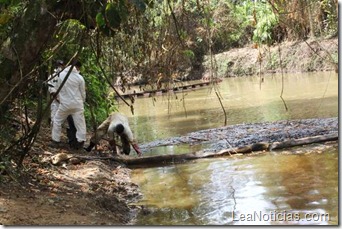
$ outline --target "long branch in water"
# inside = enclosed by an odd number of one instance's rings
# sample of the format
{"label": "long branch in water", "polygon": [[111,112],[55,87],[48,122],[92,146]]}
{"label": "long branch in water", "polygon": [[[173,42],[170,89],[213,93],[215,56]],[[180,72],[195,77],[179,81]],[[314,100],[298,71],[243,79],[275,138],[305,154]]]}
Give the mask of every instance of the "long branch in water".
{"label": "long branch in water", "polygon": [[288,111],[288,108],[284,99],[283,99],[284,83],[284,79],[283,68],[282,63],[281,52],[280,45],[278,45],[279,58],[281,71],[282,79],[282,86],[281,93],[280,97],[284,105],[286,111]]}

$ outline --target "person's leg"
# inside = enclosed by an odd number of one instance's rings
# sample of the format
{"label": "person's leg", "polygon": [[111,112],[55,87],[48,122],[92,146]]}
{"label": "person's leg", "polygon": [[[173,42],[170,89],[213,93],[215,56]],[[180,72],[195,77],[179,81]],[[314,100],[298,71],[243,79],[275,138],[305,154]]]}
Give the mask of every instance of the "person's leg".
{"label": "person's leg", "polygon": [[62,125],[65,120],[69,114],[67,110],[64,110],[59,107],[59,108],[56,113],[53,120],[52,133],[52,140],[56,142],[60,142],[61,134]]}
{"label": "person's leg", "polygon": [[51,113],[50,114],[50,126],[54,125],[53,124],[53,120],[56,113],[58,109],[59,105],[59,103],[55,100],[53,101],[52,102],[50,106]]}
{"label": "person's leg", "polygon": [[86,126],[84,114],[84,110],[83,109],[77,111],[72,114],[72,116],[77,132],[76,130],[76,135],[78,147],[76,148],[83,148],[83,145],[86,140]]}
{"label": "person's leg", "polygon": [[130,153],[130,149],[131,150],[130,144],[127,138],[123,135],[121,135],[120,138],[121,138],[123,153],[127,155],[131,154]]}
{"label": "person's leg", "polygon": [[69,145],[70,147],[75,149],[78,148],[77,140],[76,135],[77,130],[74,123],[73,119],[71,115],[70,114],[67,118],[68,124],[67,130],[67,134]]}
{"label": "person's leg", "polygon": [[119,152],[118,152],[116,143],[115,138],[115,137],[111,135],[110,137],[109,144],[111,149],[113,153],[113,155],[118,155]]}

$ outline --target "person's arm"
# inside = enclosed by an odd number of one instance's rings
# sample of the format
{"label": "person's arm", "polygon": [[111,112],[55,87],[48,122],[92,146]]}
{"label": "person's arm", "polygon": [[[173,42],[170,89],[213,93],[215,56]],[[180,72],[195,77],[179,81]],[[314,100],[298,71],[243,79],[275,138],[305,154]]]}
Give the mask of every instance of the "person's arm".
{"label": "person's arm", "polygon": [[142,153],[137,143],[134,142],[130,144],[132,145],[132,146],[140,158],[141,155],[142,157]]}
{"label": "person's arm", "polygon": [[128,124],[126,123],[125,122],[125,126],[124,133],[126,137],[127,137],[129,142],[132,146],[138,155],[139,156],[143,155],[142,154],[142,153],[134,137],[133,138],[133,134]]}

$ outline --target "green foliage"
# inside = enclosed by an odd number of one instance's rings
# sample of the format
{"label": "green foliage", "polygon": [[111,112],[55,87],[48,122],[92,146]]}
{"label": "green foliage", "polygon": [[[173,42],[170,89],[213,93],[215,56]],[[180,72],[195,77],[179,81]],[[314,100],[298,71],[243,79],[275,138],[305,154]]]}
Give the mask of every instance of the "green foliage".
{"label": "green foliage", "polygon": [[120,13],[120,7],[117,5],[119,4],[109,3],[108,3],[105,10],[105,17],[108,23],[107,26],[113,30],[117,29],[120,27],[121,19],[119,11]]}
{"label": "green foliage", "polygon": [[147,5],[152,6],[153,1],[148,1],[147,0],[148,4],[145,3],[145,1],[137,0],[129,0],[129,2],[135,6],[135,7],[141,11],[145,11],[146,9],[146,7]]}
{"label": "green foliage", "polygon": [[129,14],[129,13],[125,0],[119,0],[117,4],[116,3],[116,7],[118,11],[121,21],[123,22],[127,21]]}
{"label": "green foliage", "polygon": [[7,37],[9,32],[13,29],[13,25],[15,22],[16,17],[20,15],[22,10],[24,9],[26,5],[24,1],[23,2],[10,0],[1,0],[0,5],[0,41],[4,41]]}
{"label": "green foliage", "polygon": [[275,52],[269,52],[268,55],[268,59],[267,59],[265,68],[269,70],[275,69],[279,64],[279,54]]}
{"label": "green foliage", "polygon": [[323,22],[324,28],[323,28],[325,33],[330,34],[337,34],[338,30],[338,14],[337,9],[335,4],[336,4],[334,0],[322,0],[321,3],[321,8],[323,12],[321,12],[324,16],[325,14],[325,19],[323,16]]}
{"label": "green foliage", "polygon": [[[127,22],[130,13],[129,10],[129,4],[127,4],[126,0],[114,0],[116,1],[111,1],[106,4],[100,11],[96,16],[95,20],[97,26],[102,33],[107,36],[111,36],[115,34],[119,30],[123,23]],[[152,4],[147,4],[142,0],[128,0],[128,2],[141,12],[145,11],[147,6]]]}
{"label": "green foliage", "polygon": [[72,56],[79,51],[80,47],[80,43],[82,39],[83,34],[86,30],[85,26],[76,20],[71,19],[59,24],[58,30],[55,34],[53,38],[50,42],[53,48],[48,49],[47,48],[43,54],[43,58],[45,61],[50,59],[54,61],[58,59],[62,60],[66,63],[71,60]]}
{"label": "green foliage", "polygon": [[96,20],[97,26],[101,28],[105,27],[106,23],[105,25],[105,20],[103,15],[102,13],[98,13],[96,16]]}
{"label": "green foliage", "polygon": [[331,53],[331,62],[334,64],[338,65],[339,61],[339,55],[338,51]]}
{"label": "green foliage", "polygon": [[249,0],[243,4],[239,4],[231,3],[228,1],[226,5],[225,4],[226,9],[223,13],[225,14],[220,18],[227,18],[221,21],[217,29],[219,31],[218,36],[221,41],[224,45],[225,49],[229,49],[229,48],[238,46],[239,47],[245,45],[251,41],[252,34],[251,23],[252,8],[252,4]]}
{"label": "green foliage", "polygon": [[195,56],[194,52],[191,50],[184,50],[183,52],[185,56],[189,58],[189,59],[193,59]]}
{"label": "green foliage", "polygon": [[98,13],[95,20],[96,20],[97,27],[99,30],[100,31],[106,36],[111,36],[113,32],[112,31],[107,25],[105,21],[105,18],[103,14],[102,13]]}
{"label": "green foliage", "polygon": [[102,72],[92,61],[86,61],[82,68],[82,74],[84,77],[86,84],[86,100],[85,115],[88,126],[92,121],[91,112],[94,112],[95,119],[101,121],[105,119],[108,115],[114,108],[112,103],[108,102],[108,97],[107,99],[109,89],[108,85],[101,76]]}
{"label": "green foliage", "polygon": [[0,15],[0,25],[6,25],[12,17],[9,12],[7,12]]}
{"label": "green foliage", "polygon": [[271,6],[268,3],[256,2],[253,9],[256,16],[257,23],[256,24],[255,29],[253,33],[253,41],[260,44],[266,44],[271,45],[274,41],[272,35],[272,31],[274,27],[278,24],[278,20],[277,16],[273,13]]}

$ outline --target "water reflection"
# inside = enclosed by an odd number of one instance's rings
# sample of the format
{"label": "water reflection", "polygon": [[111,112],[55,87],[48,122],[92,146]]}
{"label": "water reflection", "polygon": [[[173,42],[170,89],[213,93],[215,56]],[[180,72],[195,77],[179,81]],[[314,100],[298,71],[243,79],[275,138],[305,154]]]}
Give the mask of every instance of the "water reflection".
{"label": "water reflection", "polygon": [[[136,225],[227,225],[232,224],[236,225],[257,224],[338,224],[338,153],[336,147],[330,152],[320,153],[312,153],[308,155],[294,155],[268,154],[255,156],[199,160],[188,164],[181,164],[159,168],[143,169],[134,170],[134,181],[139,183],[145,197],[140,204],[146,204],[151,207],[151,212],[146,215],[142,214],[138,216]],[[249,215],[261,214],[264,218],[260,219],[256,217],[245,221],[240,217]],[[316,218],[311,220],[303,218],[309,213],[313,213]],[[292,215],[293,220],[281,220]],[[315,220],[320,216],[324,216],[319,220]],[[278,213],[278,220],[274,219]]]}

